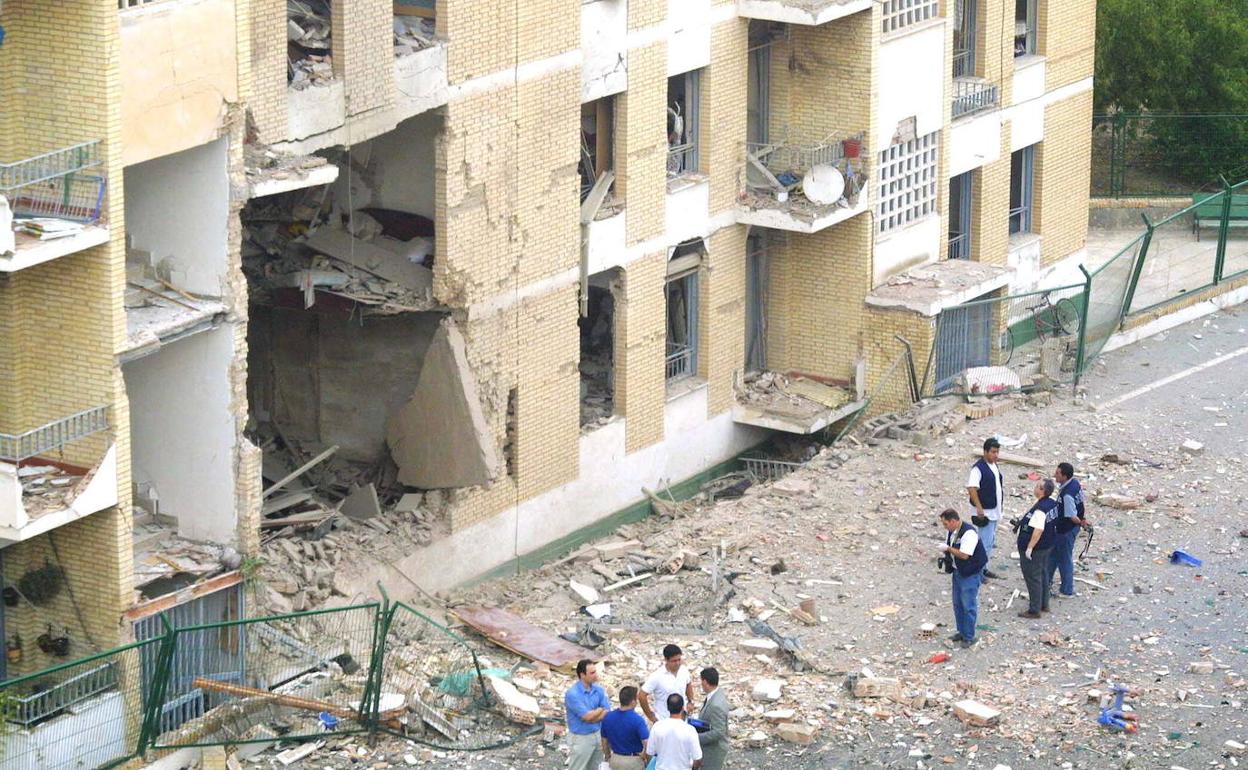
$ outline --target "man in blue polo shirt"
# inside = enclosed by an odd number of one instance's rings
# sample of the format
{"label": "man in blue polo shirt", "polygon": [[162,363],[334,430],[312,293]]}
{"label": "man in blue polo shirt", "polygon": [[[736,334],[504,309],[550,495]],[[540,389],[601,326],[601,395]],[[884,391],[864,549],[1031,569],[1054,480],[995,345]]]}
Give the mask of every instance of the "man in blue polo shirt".
{"label": "man in blue polo shirt", "polygon": [[595,662],[583,658],[577,663],[576,672],[578,681],[566,691],[564,704],[569,733],[568,737],[570,750],[569,763],[570,770],[597,770],[603,759],[600,743],[600,733],[601,723],[610,708],[609,700],[603,687],[597,683],[598,674]]}
{"label": "man in blue polo shirt", "polygon": [[601,725],[603,751],[612,770],[640,770],[645,767],[644,749],[646,741],[649,737],[649,730],[645,719],[635,711],[639,689],[633,686],[626,686],[620,689],[618,696],[619,704],[618,708],[609,712],[604,718]]}

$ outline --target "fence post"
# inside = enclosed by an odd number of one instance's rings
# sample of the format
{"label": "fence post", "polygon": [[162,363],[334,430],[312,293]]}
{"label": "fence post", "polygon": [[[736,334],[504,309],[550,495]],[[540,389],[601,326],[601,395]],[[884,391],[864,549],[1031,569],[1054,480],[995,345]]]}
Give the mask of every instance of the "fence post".
{"label": "fence post", "polygon": [[1084,368],[1087,332],[1089,323],[1089,316],[1090,296],[1092,289],[1092,276],[1081,262],[1079,268],[1085,277],[1085,282],[1082,305],[1082,319],[1079,336],[1073,385],[1077,387]]}
{"label": "fence post", "polygon": [[1221,176],[1221,180],[1224,186],[1221,217],[1219,225],[1218,241],[1215,260],[1213,282],[1216,286],[1220,282],[1223,274],[1227,241],[1229,233],[1229,224],[1233,199],[1232,186],[1225,177]]}
{"label": "fence post", "polygon": [[1147,214],[1141,214],[1146,226],[1146,231],[1143,237],[1132,271],[1127,290],[1119,316],[1119,326],[1123,323],[1130,309],[1147,255],[1155,228]]}
{"label": "fence post", "polygon": [[1121,197],[1125,189],[1125,142],[1127,117],[1125,113],[1119,112],[1113,116],[1111,127],[1110,178],[1110,193],[1113,198]]}
{"label": "fence post", "polygon": [[383,586],[378,582],[377,586],[382,598],[374,622],[371,659],[369,671],[360,703],[359,716],[360,722],[367,727],[370,740],[374,739],[379,728],[380,718],[379,708],[386,642],[393,616],[398,605],[392,604]]}
{"label": "fence post", "polygon": [[150,744],[155,741],[168,684],[171,677],[172,661],[175,652],[177,632],[170,624],[165,614],[161,613],[160,618],[165,630],[153,675],[154,679],[148,691],[149,702],[145,704],[143,721],[140,732],[136,755],[145,756]]}

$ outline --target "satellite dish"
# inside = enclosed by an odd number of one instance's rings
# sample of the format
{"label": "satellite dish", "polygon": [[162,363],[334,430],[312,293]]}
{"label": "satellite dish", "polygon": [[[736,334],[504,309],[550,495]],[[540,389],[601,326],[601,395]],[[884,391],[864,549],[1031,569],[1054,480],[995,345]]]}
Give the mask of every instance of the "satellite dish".
{"label": "satellite dish", "polygon": [[835,203],[843,197],[845,189],[845,178],[838,169],[830,165],[815,165],[805,175],[802,182],[802,188],[805,195],[811,202],[820,205],[830,205]]}

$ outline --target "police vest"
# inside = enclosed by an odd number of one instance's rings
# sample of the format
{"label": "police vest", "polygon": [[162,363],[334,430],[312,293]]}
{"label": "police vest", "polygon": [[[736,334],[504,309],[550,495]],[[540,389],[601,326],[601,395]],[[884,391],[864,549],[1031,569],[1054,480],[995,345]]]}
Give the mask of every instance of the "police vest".
{"label": "police vest", "polygon": [[[973,467],[978,468],[980,472],[980,479],[978,489],[979,501],[985,511],[996,508],[999,502],[1000,482],[998,475],[982,457]],[[970,505],[974,506],[973,498]]]}
{"label": "police vest", "polygon": [[1061,503],[1059,507],[1059,515],[1056,526],[1056,532],[1060,534],[1067,533],[1079,526],[1073,520],[1065,516],[1065,499],[1069,497],[1073,501],[1077,515],[1081,519],[1085,517],[1085,508],[1081,485],[1077,479],[1071,478],[1062,488],[1059,493],[1059,499]]}
{"label": "police vest", "polygon": [[1023,555],[1031,539],[1034,529],[1028,524],[1031,514],[1038,510],[1045,514],[1045,525],[1041,536],[1035,546],[1035,550],[1043,550],[1053,546],[1057,536],[1056,528],[1060,510],[1057,502],[1049,497],[1038,500],[1024,515],[1024,519],[1019,529],[1017,543],[1019,553]]}
{"label": "police vest", "polygon": [[[969,559],[960,559],[953,557],[958,574],[963,577],[971,577],[986,567],[988,559],[982,539],[977,541],[974,552]],[[967,523],[963,523],[949,544],[961,551],[960,544],[963,537],[968,531],[976,531],[974,527]]]}

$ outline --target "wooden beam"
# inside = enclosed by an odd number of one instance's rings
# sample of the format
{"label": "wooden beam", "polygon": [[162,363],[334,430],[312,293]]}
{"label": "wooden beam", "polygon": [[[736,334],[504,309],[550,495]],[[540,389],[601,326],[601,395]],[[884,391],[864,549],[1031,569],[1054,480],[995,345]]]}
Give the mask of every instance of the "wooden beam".
{"label": "wooden beam", "polygon": [[262,498],[266,498],[276,491],[297,478],[315,466],[327,459],[339,449],[339,445],[334,445],[324,451],[272,485],[262,493]]}

